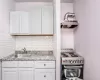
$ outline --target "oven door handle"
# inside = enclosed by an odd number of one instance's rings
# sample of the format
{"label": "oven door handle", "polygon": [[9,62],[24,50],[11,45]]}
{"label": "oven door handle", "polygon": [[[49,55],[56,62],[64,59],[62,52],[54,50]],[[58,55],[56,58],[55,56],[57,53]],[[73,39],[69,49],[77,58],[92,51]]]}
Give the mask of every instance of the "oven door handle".
{"label": "oven door handle", "polygon": [[64,66],[64,68],[70,68],[68,69],[73,68],[82,68],[84,66]]}

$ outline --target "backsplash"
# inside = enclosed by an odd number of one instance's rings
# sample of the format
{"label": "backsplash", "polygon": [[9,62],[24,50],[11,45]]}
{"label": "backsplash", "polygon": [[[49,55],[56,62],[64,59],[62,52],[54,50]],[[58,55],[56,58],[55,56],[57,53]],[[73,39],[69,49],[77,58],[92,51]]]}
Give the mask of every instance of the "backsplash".
{"label": "backsplash", "polygon": [[53,50],[53,37],[51,36],[16,36],[16,50],[20,50],[25,47],[27,50]]}

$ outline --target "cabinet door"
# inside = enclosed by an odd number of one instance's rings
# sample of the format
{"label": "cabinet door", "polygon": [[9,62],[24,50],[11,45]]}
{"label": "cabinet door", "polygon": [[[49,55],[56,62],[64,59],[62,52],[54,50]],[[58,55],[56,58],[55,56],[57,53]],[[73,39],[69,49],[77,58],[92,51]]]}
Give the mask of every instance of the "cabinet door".
{"label": "cabinet door", "polygon": [[34,72],[33,68],[19,68],[19,80],[34,80]]}
{"label": "cabinet door", "polygon": [[18,61],[2,61],[2,68],[17,68],[18,66]]}
{"label": "cabinet door", "polygon": [[30,21],[31,19],[30,23],[31,21],[31,26],[30,31],[31,29],[31,34],[41,34],[41,8],[35,7],[37,8],[33,8],[33,9],[30,13]]}
{"label": "cabinet door", "polygon": [[42,34],[53,34],[53,7],[51,6],[46,6],[42,8]]}
{"label": "cabinet door", "polygon": [[18,73],[16,68],[3,68],[2,71],[2,80],[18,80]]}
{"label": "cabinet door", "polygon": [[20,12],[20,33],[23,34],[29,34],[29,26],[30,28],[29,21],[29,12]]}
{"label": "cabinet door", "polygon": [[11,12],[10,15],[10,34],[15,34],[20,32],[20,12]]}
{"label": "cabinet door", "polygon": [[55,69],[36,69],[35,72],[35,80],[55,80]]}

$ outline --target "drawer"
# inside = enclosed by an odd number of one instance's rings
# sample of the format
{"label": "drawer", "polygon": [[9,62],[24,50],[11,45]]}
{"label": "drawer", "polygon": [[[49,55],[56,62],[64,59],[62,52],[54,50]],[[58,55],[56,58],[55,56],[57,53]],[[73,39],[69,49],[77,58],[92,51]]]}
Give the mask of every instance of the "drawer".
{"label": "drawer", "polygon": [[55,80],[55,69],[36,69],[35,72],[35,80]]}
{"label": "drawer", "polygon": [[39,69],[44,68],[55,68],[55,61],[35,61],[35,68],[41,68]]}
{"label": "drawer", "polygon": [[3,61],[2,63],[2,67],[5,68],[9,68],[10,67],[11,68],[18,67],[18,61]]}
{"label": "drawer", "polygon": [[21,68],[19,67],[25,68],[23,67],[29,68],[34,67],[34,61],[19,61],[19,63],[18,67]]}

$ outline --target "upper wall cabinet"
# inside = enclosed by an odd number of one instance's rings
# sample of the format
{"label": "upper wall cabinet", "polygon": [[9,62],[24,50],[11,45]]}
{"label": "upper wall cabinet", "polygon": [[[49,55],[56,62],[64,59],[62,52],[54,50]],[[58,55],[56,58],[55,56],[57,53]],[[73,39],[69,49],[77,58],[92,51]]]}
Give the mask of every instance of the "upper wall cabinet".
{"label": "upper wall cabinet", "polygon": [[34,7],[31,13],[30,11],[30,33],[33,34],[41,34],[41,27],[42,29],[41,25],[42,23],[41,22],[41,17],[42,19],[41,14],[41,8],[37,7],[35,9]]}
{"label": "upper wall cabinet", "polygon": [[15,12],[11,12],[10,17],[10,33],[16,35],[17,34],[21,34],[19,33],[24,34],[29,34],[29,13],[27,12],[23,12],[17,11]]}
{"label": "upper wall cabinet", "polygon": [[10,17],[10,33],[13,35],[53,35],[53,7],[51,6],[43,6],[45,7],[40,8],[42,7],[34,7],[32,11],[28,12],[21,11],[17,11],[11,12]]}
{"label": "upper wall cabinet", "polygon": [[20,13],[18,12],[11,12],[10,15],[10,34],[13,34],[21,32],[20,31]]}
{"label": "upper wall cabinet", "polygon": [[29,25],[30,27],[29,20],[29,13],[27,12],[21,12],[20,17],[20,33],[25,34],[29,34],[30,30]]}
{"label": "upper wall cabinet", "polygon": [[42,8],[42,34],[53,34],[53,7],[51,6],[46,6]]}

